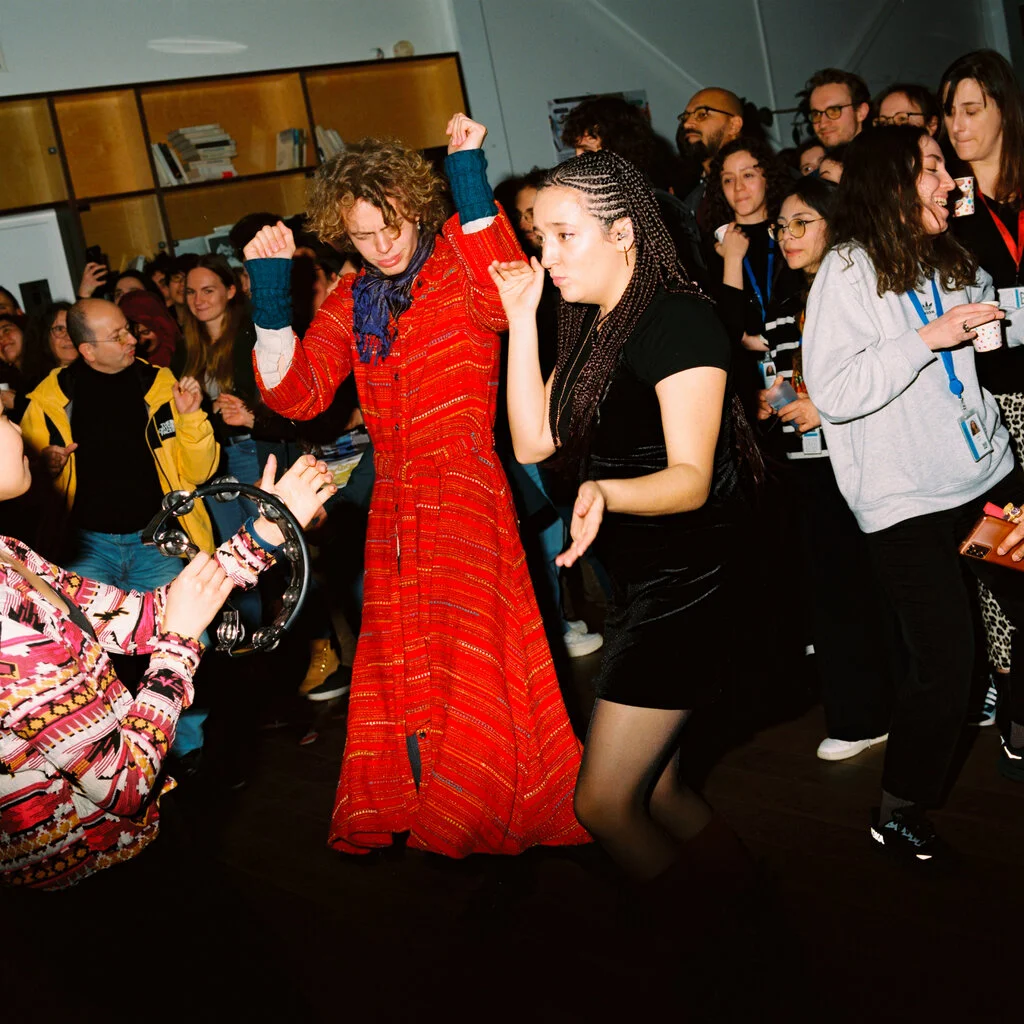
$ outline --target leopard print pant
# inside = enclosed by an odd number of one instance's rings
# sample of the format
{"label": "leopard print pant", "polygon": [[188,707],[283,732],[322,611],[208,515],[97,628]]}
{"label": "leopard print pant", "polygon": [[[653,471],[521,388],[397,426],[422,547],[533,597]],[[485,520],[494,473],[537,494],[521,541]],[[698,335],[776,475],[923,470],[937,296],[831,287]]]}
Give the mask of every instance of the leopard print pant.
{"label": "leopard print pant", "polygon": [[[997,670],[1010,671],[1011,641],[1014,629],[994,597],[985,585],[979,582],[978,589],[981,612],[985,629],[990,666]],[[994,396],[1001,410],[1003,421],[1007,427],[1015,454],[1019,463],[1024,452],[1024,394],[1015,393]]]}

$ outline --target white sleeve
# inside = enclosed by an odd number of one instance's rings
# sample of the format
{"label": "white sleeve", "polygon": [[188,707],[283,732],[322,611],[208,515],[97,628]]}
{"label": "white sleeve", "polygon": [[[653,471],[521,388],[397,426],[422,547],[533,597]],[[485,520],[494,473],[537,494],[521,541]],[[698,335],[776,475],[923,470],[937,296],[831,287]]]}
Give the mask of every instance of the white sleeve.
{"label": "white sleeve", "polygon": [[254,348],[258,368],[264,384],[271,389],[277,387],[290,366],[294,354],[295,342],[295,334],[290,326],[273,330],[256,326],[256,343]]}
{"label": "white sleeve", "polygon": [[478,232],[490,226],[497,217],[493,215],[481,218],[478,218],[460,226],[463,234],[470,234]]}

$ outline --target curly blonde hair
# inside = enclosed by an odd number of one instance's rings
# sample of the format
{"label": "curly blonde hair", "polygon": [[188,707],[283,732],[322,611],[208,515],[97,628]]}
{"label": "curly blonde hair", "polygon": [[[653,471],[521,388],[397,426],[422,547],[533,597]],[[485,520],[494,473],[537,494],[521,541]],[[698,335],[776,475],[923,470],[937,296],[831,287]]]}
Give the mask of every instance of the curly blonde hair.
{"label": "curly blonde hair", "polygon": [[401,217],[419,223],[421,233],[429,237],[439,232],[449,213],[445,182],[419,153],[408,149],[395,140],[367,138],[348,146],[347,150],[320,166],[313,179],[308,194],[306,227],[324,242],[347,241],[346,217],[357,201],[362,199],[379,209],[387,226],[398,230]]}

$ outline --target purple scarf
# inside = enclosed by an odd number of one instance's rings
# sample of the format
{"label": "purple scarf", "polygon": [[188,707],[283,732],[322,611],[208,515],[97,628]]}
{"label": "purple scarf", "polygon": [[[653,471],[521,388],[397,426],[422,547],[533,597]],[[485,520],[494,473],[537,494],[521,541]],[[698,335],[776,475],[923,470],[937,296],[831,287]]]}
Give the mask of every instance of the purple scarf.
{"label": "purple scarf", "polygon": [[427,239],[421,236],[416,250],[407,268],[399,275],[387,276],[372,267],[354,283],[352,290],[353,302],[353,327],[361,363],[369,363],[386,359],[397,333],[398,319],[410,307],[412,300],[411,292],[417,276],[434,249],[434,237]]}

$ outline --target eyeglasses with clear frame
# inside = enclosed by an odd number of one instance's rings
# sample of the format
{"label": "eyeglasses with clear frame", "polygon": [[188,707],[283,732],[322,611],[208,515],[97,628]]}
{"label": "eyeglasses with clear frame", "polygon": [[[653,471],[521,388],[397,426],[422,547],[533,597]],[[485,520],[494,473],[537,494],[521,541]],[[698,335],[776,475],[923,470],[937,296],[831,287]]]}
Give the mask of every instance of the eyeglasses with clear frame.
{"label": "eyeglasses with clear frame", "polygon": [[817,124],[824,116],[833,121],[838,120],[842,114],[842,110],[848,107],[855,105],[851,102],[846,104],[830,105],[823,110],[819,110],[812,108],[809,111],[809,120],[811,124]]}
{"label": "eyeglasses with clear frame", "polygon": [[888,116],[877,115],[872,121],[873,126],[882,126],[911,124],[923,126],[925,122],[924,114],[916,111],[899,111],[892,115]]}
{"label": "eyeglasses with clear frame", "polygon": [[788,232],[793,239],[798,239],[803,237],[806,231],[807,225],[824,219],[819,217],[807,219],[799,218],[795,218],[787,222],[777,222],[769,227],[770,233],[772,238],[777,241],[781,241],[784,234]]}
{"label": "eyeglasses with clear frame", "polygon": [[697,123],[701,123],[707,119],[711,113],[717,113],[728,117],[737,116],[732,113],[705,105],[701,105],[691,110],[685,110],[677,116],[679,123],[683,124],[691,120]]}
{"label": "eyeglasses with clear frame", "polygon": [[125,323],[125,325],[116,331],[112,337],[101,339],[95,339],[92,343],[108,342],[117,344],[123,347],[131,344],[135,344],[137,340],[128,323]]}

